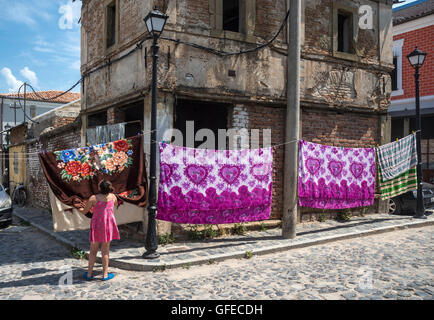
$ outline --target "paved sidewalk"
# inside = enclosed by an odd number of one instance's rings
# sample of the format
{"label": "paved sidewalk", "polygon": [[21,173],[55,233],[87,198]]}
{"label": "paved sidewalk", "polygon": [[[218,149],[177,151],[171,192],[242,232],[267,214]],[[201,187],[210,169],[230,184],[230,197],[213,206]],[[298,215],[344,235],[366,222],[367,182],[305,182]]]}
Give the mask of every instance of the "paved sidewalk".
{"label": "paved sidewalk", "polygon": [[[363,217],[353,217],[347,222],[339,222],[331,219],[324,222],[310,222],[297,225],[297,235],[295,239],[281,239],[281,229],[272,229],[265,231],[252,231],[243,236],[232,236],[202,241],[186,241],[158,247],[160,258],[153,260],[147,260],[140,258],[144,252],[144,244],[139,242],[126,239],[112,242],[110,256],[110,266],[128,270],[143,271],[151,271],[202,264],[210,263],[227,259],[245,257],[247,252],[257,255],[316,245],[334,241],[354,238],[402,229],[434,225],[434,218],[431,214],[426,220],[416,219],[410,216],[397,216],[385,214],[376,214]],[[49,213],[45,211],[26,208],[15,208],[14,215],[28,222],[35,227],[67,246],[77,248],[86,252],[86,258],[89,250],[88,231],[74,231],[54,233],[52,219]],[[96,259],[100,263],[100,255]]]}

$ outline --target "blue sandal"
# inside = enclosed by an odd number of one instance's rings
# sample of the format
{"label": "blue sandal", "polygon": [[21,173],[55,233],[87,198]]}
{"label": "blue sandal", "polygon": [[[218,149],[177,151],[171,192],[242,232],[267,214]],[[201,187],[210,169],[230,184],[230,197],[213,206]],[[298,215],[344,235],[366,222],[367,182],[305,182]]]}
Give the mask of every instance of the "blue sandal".
{"label": "blue sandal", "polygon": [[94,279],[93,275],[92,277],[88,277],[88,273],[86,272],[84,272],[83,277],[86,281],[90,281]]}
{"label": "blue sandal", "polygon": [[107,277],[102,279],[102,281],[106,281],[114,278],[115,275],[112,273],[108,273],[108,276]]}

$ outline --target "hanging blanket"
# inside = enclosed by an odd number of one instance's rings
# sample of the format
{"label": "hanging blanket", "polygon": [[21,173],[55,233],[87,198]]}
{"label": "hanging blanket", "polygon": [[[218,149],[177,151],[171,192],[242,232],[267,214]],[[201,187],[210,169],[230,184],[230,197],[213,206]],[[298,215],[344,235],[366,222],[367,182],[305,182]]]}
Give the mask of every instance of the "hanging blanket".
{"label": "hanging blanket", "polygon": [[326,209],[340,209],[367,206],[372,205],[374,201],[375,185],[375,150],[372,148],[345,148],[322,145],[300,140],[299,145],[299,206]]}
{"label": "hanging blanket", "polygon": [[144,163],[143,142],[143,136],[130,138],[88,147],[52,152],[39,153],[40,162],[49,185],[57,198],[68,207],[83,208],[90,196],[98,193],[98,183],[104,179],[110,181],[118,198],[143,208],[147,202],[147,184],[146,171]]}
{"label": "hanging blanket", "polygon": [[413,190],[417,189],[417,167],[413,167],[413,168],[407,171],[388,181],[384,181],[381,174],[381,170],[382,169],[378,168],[379,174],[379,182],[381,197],[382,201],[399,195],[407,192]]}
{"label": "hanging blanket", "polygon": [[416,134],[411,134],[397,141],[386,144],[377,148],[378,163],[380,167],[382,178],[385,181],[390,180],[408,171],[417,165],[418,160],[417,156],[416,139]]}
{"label": "hanging blanket", "polygon": [[[90,217],[85,216],[76,209],[65,205],[56,197],[54,195],[50,187],[49,190],[49,195],[52,211],[54,232],[59,232],[79,230],[90,230]],[[145,213],[145,209],[129,203],[125,202],[118,207],[114,206],[114,215],[117,225],[121,225],[136,222],[144,222],[146,218]]]}
{"label": "hanging blanket", "polygon": [[273,159],[272,148],[249,150],[218,150],[196,149],[160,144],[160,180],[157,219],[179,223],[194,224],[217,224],[236,223],[269,219],[271,210],[272,196],[272,165]]}

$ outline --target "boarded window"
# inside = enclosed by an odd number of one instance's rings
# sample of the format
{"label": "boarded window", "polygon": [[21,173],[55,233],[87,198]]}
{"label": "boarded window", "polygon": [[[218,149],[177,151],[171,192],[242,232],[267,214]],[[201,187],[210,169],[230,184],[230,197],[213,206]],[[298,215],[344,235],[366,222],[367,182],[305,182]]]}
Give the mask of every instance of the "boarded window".
{"label": "boarded window", "polygon": [[352,14],[344,11],[339,10],[337,15],[338,29],[337,39],[338,41],[338,52],[353,53],[353,46],[352,42],[353,36],[353,21]]}
{"label": "boarded window", "polygon": [[110,48],[112,46],[116,43],[116,14],[117,16],[116,9],[116,1],[113,1],[107,6],[106,11],[106,36],[107,34],[106,43],[106,48]]}
{"label": "boarded window", "polygon": [[238,0],[224,0],[223,3],[223,30],[226,30],[234,32],[240,32],[240,1]]}

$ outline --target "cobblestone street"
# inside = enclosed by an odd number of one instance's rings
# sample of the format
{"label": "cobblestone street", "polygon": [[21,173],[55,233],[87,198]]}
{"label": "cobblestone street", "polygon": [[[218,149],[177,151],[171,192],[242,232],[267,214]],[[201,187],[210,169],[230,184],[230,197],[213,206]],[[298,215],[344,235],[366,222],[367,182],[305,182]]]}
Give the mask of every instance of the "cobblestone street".
{"label": "cobblestone street", "polygon": [[[74,259],[68,250],[31,226],[23,226],[18,224],[0,231],[0,299],[271,299],[433,299],[434,287],[434,266],[433,259],[434,227],[430,226],[341,241],[246,259],[234,259],[208,265],[196,266],[153,272],[136,272],[110,268],[117,276],[109,282],[102,282],[100,265],[96,265],[96,281],[84,282],[81,277],[87,266],[87,260]],[[59,287],[59,281],[65,274],[65,266],[72,268],[72,287]]]}

